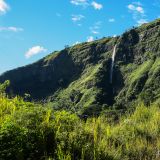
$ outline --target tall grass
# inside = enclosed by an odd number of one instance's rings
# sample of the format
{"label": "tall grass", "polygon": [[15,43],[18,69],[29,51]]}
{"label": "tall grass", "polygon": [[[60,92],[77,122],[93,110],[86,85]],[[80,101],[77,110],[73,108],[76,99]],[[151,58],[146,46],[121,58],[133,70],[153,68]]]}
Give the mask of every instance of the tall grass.
{"label": "tall grass", "polygon": [[10,99],[5,95],[1,93],[0,100],[0,159],[5,160],[9,159],[10,160],[40,159],[51,160],[153,160],[160,160],[160,108],[156,105],[152,105],[148,108],[141,103],[132,114],[123,115],[118,122],[109,122],[107,115],[103,115],[97,118],[88,118],[86,122],[80,119],[74,114],[64,111],[55,111],[51,108],[27,102],[24,102],[22,98],[17,97]]}

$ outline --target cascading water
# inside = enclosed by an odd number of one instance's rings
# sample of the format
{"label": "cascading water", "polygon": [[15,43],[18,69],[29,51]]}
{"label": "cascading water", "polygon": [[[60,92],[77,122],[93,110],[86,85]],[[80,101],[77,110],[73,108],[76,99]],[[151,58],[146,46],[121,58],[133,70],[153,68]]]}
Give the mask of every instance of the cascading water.
{"label": "cascading water", "polygon": [[117,45],[115,45],[113,50],[112,59],[111,65],[110,76],[110,82],[112,85],[113,78],[113,74],[114,64],[115,60],[116,52]]}

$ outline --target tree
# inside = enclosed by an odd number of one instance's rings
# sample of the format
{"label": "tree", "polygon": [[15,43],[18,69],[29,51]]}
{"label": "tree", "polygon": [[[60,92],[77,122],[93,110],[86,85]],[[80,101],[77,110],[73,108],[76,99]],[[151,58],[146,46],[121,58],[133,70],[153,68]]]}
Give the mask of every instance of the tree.
{"label": "tree", "polygon": [[4,94],[6,90],[6,88],[10,85],[10,81],[8,80],[7,79],[4,83],[0,84],[0,94]]}

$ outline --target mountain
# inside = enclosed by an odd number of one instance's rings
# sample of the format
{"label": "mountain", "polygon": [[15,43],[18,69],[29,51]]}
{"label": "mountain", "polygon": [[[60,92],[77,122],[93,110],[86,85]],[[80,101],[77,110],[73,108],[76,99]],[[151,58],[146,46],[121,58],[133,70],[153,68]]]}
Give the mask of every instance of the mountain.
{"label": "mountain", "polygon": [[[56,109],[65,109],[70,110],[79,114],[86,114],[88,115],[97,114],[106,109],[110,109],[125,110],[133,106],[137,101],[141,101],[146,104],[155,103],[159,103],[160,95],[160,22],[160,18],[150,23],[144,24],[139,27],[130,29],[120,36],[116,37],[109,37],[87,43],[82,43],[71,47],[67,47],[63,50],[54,52],[51,54],[35,63],[22,67],[6,72],[0,76],[0,81],[1,83],[9,79],[11,83],[7,91],[12,95],[20,95],[22,96],[26,93],[30,94],[32,100],[39,101],[51,102],[51,105]],[[113,57],[113,52],[115,49],[115,57]],[[113,74],[112,71],[112,64],[113,66]]]}

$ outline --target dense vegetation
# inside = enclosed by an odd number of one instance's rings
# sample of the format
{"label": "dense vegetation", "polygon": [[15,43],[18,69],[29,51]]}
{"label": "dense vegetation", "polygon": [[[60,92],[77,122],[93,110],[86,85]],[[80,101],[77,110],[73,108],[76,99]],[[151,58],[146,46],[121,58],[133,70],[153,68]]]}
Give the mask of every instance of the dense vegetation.
{"label": "dense vegetation", "polygon": [[127,113],[122,116],[115,117],[114,114],[108,114],[106,113],[96,118],[88,118],[86,121],[81,119],[74,114],[62,110],[60,111],[55,111],[49,106],[44,106],[37,104],[26,102],[21,97],[8,98],[4,92],[5,88],[9,83],[7,82],[0,86],[0,160],[18,160],[33,159],[38,160],[42,159],[49,160],[120,160],[143,160],[160,159],[160,106],[156,105],[152,105],[149,107],[144,106],[143,104],[139,104],[133,112]]}
{"label": "dense vegetation", "polygon": [[[33,64],[10,71],[5,73],[0,76],[0,83],[6,82],[0,85],[0,160],[85,160],[160,160],[160,60],[160,19],[151,23],[142,25],[141,27],[133,28],[122,35],[114,38],[105,38],[93,42],[80,44],[70,47],[65,48],[64,50],[55,52]],[[113,83],[110,83],[111,56],[116,43],[117,45],[113,78]]]}
{"label": "dense vegetation", "polygon": [[[137,28],[130,29],[120,36],[116,37],[104,38],[88,43],[82,43],[71,47],[67,47],[61,51],[57,51],[30,65],[18,68],[0,75],[0,83],[2,83],[6,80],[10,80],[11,84],[7,92],[10,95],[18,95],[23,96],[26,92],[32,96],[27,100],[44,101],[49,101],[51,106],[56,110],[63,109],[82,115],[86,115],[90,116],[95,115],[100,115],[105,110],[112,108],[125,111],[132,106],[138,101],[143,101],[147,105],[154,102],[159,103],[160,95],[160,44],[160,18],[151,23],[145,24]],[[116,43],[117,45],[113,78],[113,84],[110,83],[110,74],[112,51]]]}

